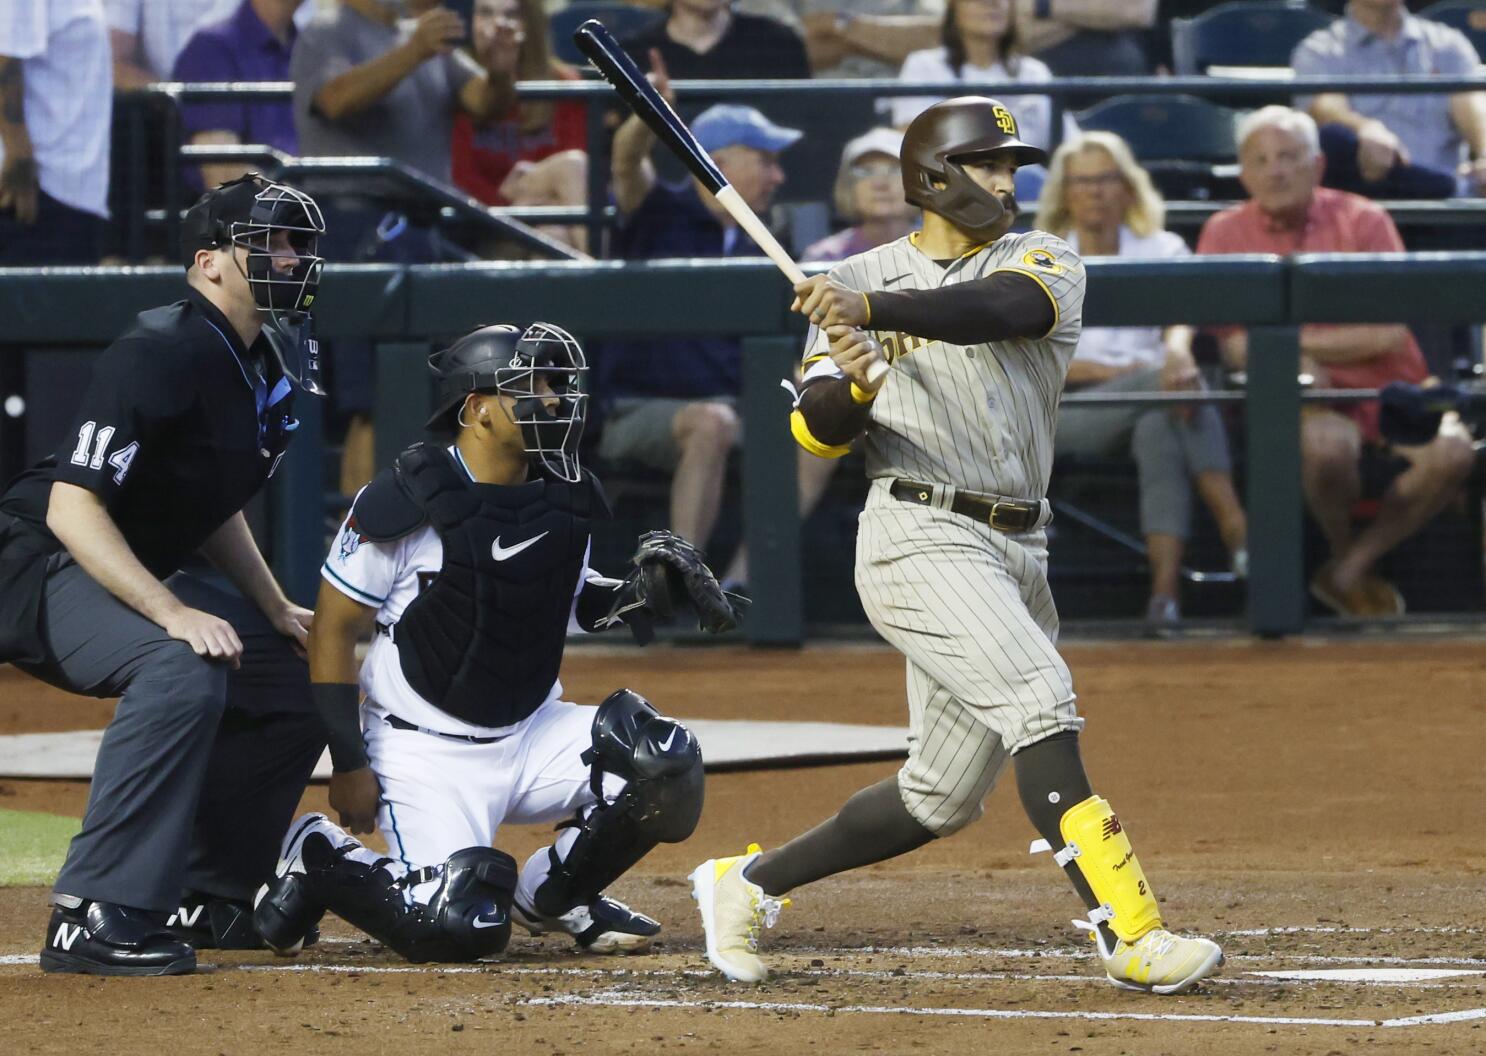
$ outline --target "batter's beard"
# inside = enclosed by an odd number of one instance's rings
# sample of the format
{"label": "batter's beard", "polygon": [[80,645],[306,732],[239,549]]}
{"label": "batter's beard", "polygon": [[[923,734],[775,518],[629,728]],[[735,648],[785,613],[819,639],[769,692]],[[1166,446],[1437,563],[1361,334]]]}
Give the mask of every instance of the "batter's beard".
{"label": "batter's beard", "polygon": [[1015,216],[1019,214],[1019,207],[1015,197],[1014,193],[997,194],[996,196],[1002,204],[1008,215]]}

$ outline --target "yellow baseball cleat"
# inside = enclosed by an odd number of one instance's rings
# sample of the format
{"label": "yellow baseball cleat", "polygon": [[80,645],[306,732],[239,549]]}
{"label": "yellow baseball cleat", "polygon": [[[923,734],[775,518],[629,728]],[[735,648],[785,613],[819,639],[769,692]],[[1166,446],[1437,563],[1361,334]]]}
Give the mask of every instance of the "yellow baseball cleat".
{"label": "yellow baseball cleat", "polygon": [[757,955],[760,930],[775,926],[780,911],[790,901],[771,898],[757,885],[744,878],[744,871],[762,853],[759,844],[750,844],[745,855],[707,860],[691,873],[693,894],[703,921],[707,960],[731,981],[756,983],[764,981],[769,975],[768,967]]}
{"label": "yellow baseball cleat", "polygon": [[1178,936],[1160,927],[1151,929],[1132,942],[1118,939],[1112,951],[1106,949],[1103,939],[1096,926],[1086,921],[1073,921],[1076,927],[1091,932],[1111,983],[1118,988],[1166,995],[1181,993],[1202,980],[1217,973],[1225,962],[1220,946],[1210,940]]}

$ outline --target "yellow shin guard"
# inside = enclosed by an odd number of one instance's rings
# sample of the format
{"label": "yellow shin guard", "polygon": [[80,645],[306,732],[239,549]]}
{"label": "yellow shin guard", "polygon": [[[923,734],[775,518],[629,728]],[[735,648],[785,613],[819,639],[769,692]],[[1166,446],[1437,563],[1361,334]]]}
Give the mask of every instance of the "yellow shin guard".
{"label": "yellow shin guard", "polygon": [[1110,806],[1102,797],[1095,795],[1069,809],[1059,821],[1065,848],[1055,856],[1061,865],[1074,860],[1102,908],[1091,912],[1090,920],[1094,925],[1105,919],[1115,934],[1129,944],[1162,923],[1157,902],[1128,838]]}

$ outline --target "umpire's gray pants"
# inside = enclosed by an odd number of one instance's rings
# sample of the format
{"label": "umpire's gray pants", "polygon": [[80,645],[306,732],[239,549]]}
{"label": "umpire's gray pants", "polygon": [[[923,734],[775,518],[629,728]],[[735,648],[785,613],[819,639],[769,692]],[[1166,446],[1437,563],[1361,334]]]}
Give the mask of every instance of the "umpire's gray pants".
{"label": "umpire's gray pants", "polygon": [[[1185,538],[1189,534],[1192,505],[1192,479],[1202,472],[1231,472],[1231,464],[1225,431],[1215,406],[1198,404],[1187,421],[1176,416],[1171,407],[1146,405],[1086,406],[1065,403],[1060,409],[1054,445],[1055,455],[1105,456],[1129,451],[1137,466],[1141,534],[1161,534]],[[1102,393],[1159,391],[1161,371],[1151,368],[1079,390]]]}
{"label": "umpire's gray pants", "polygon": [[42,629],[48,660],[22,668],[46,682],[75,693],[99,697],[122,696],[102,740],[81,831],[72,841],[54,893],[164,912],[175,909],[184,890],[245,900],[272,871],[279,843],[325,742],[323,728],[309,699],[307,666],[251,603],[225,586],[183,573],[166,581],[182,602],[228,619],[245,645],[240,670],[208,661],[109,594],[64,553],[51,558],[42,609]]}

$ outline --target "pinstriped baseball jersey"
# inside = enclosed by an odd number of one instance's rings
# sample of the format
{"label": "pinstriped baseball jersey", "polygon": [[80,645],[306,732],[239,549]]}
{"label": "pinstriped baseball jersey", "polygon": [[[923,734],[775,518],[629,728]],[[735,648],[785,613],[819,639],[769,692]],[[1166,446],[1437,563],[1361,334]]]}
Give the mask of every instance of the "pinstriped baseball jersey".
{"label": "pinstriped baseball jersey", "polygon": [[[1046,493],[1052,465],[1055,420],[1066,373],[1081,330],[1086,273],[1079,257],[1064,241],[1042,231],[1007,235],[944,266],[919,251],[912,235],[845,259],[830,271],[831,279],[865,292],[935,289],[1009,270],[1025,274],[1043,285],[1057,306],[1053,329],[1041,339],[1019,339],[962,346],[891,332],[873,331],[894,368],[873,404],[865,441],[868,477],[904,477],[1004,497],[1041,500]],[[807,377],[840,371],[828,358],[829,344],[823,332],[813,327],[807,339]]]}

